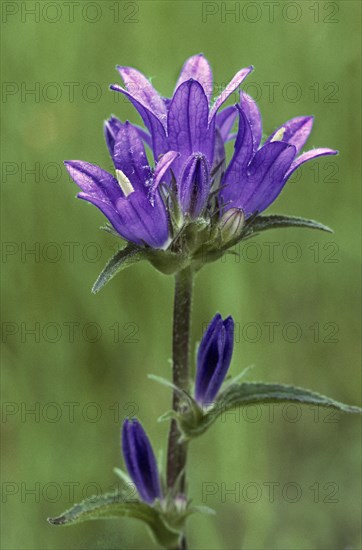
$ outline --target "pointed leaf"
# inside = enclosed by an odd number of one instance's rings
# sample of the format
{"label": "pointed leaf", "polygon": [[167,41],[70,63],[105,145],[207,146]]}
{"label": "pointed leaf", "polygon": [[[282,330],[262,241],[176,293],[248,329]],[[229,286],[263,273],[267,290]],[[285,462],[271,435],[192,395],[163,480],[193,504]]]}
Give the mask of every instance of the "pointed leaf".
{"label": "pointed leaf", "polygon": [[109,493],[107,494],[94,496],[74,506],[59,516],[54,518],[48,518],[48,522],[53,525],[71,525],[86,521],[100,519],[107,519],[121,517],[128,517],[141,520],[146,523],[151,530],[156,540],[163,546],[169,548],[176,548],[180,533],[166,524],[159,510],[144,503],[136,500],[127,502],[121,494]]}
{"label": "pointed leaf", "polygon": [[145,252],[140,248],[135,247],[131,245],[129,245],[118,251],[109,261],[97,279],[92,288],[92,293],[96,294],[100,290],[112,279],[117,272],[141,260],[145,256]]}
{"label": "pointed leaf", "polygon": [[264,231],[270,229],[290,227],[302,227],[320,230],[328,232],[333,233],[333,230],[327,226],[319,222],[313,220],[300,217],[289,216],[283,215],[277,215],[261,216],[261,215],[256,217],[250,227],[253,232],[257,232]]}
{"label": "pointed leaf", "polygon": [[253,403],[280,402],[298,402],[302,404],[311,404],[334,408],[342,412],[355,413],[361,413],[362,409],[358,407],[344,404],[333,399],[308,389],[288,385],[253,382],[236,384],[230,386],[223,392],[219,395],[218,403],[229,406],[242,405]]}
{"label": "pointed leaf", "polygon": [[191,438],[202,434],[210,427],[221,414],[238,406],[244,406],[259,403],[278,403],[287,402],[314,405],[333,408],[342,412],[351,413],[362,413],[362,409],[358,407],[344,404],[333,399],[307,389],[291,386],[276,384],[254,383],[244,383],[240,384],[233,384],[227,387],[219,396],[214,405],[203,414],[202,418],[199,417],[198,422],[193,423],[180,415],[179,420],[181,428],[186,438]]}
{"label": "pointed leaf", "polygon": [[243,230],[238,236],[230,240],[223,246],[216,251],[221,255],[240,242],[257,235],[259,233],[271,229],[294,227],[299,227],[319,230],[333,233],[333,230],[327,226],[314,220],[299,217],[284,215],[275,215],[263,216],[256,213],[246,220]]}

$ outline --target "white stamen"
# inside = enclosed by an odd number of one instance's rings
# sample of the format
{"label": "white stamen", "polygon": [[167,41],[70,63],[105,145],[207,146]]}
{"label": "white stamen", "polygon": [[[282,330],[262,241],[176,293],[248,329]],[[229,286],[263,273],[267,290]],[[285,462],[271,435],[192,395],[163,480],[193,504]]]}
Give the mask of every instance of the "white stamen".
{"label": "white stamen", "polygon": [[271,142],[277,141],[281,141],[283,139],[286,129],[285,127],[281,127],[275,134],[271,140]]}
{"label": "white stamen", "polygon": [[124,173],[120,170],[116,169],[116,174],[117,180],[126,198],[129,195],[134,192],[134,189],[130,181]]}

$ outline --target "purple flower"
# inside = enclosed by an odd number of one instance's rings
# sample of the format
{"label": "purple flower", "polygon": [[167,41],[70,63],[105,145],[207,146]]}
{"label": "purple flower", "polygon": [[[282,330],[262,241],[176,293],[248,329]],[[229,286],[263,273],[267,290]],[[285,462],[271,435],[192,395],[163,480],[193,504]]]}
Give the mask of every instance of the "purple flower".
{"label": "purple flower", "polygon": [[[246,94],[242,94],[239,105],[219,109],[252,70],[251,66],[239,71],[212,104],[211,100],[213,89],[211,68],[201,53],[190,58],[185,62],[171,99],[161,97],[146,77],[132,67],[117,67],[126,87],[114,85],[110,88],[124,94],[136,108],[145,124],[146,130],[129,122],[124,124],[113,115],[105,124],[105,137],[115,170],[114,175],[83,161],[66,161],[67,169],[81,190],[78,197],[94,204],[105,214],[115,230],[126,240],[137,245],[167,251],[166,255],[145,252],[145,256],[164,273],[174,272],[190,260],[199,258],[203,245],[216,256],[220,249],[244,234],[244,219],[262,212],[276,199],[289,177],[301,164],[321,155],[332,155],[338,152],[324,147],[298,155],[311,131],[313,118],[304,116],[291,119],[273,133],[261,147],[262,130],[261,117],[256,103]],[[235,139],[233,156],[225,172],[225,142]],[[154,155],[155,167],[151,168],[145,152],[146,144]],[[232,133],[236,117],[240,120],[237,134]],[[172,267],[165,264],[172,256]],[[191,223],[199,218],[203,218],[202,223]]]}
{"label": "purple flower", "polygon": [[[220,147],[223,151],[223,143],[229,139],[231,129],[237,114],[234,108],[228,107],[218,114],[221,106],[240,85],[253,68],[250,67],[240,70],[217,98],[211,106],[210,102],[213,88],[211,67],[201,53],[190,58],[185,62],[171,99],[165,99],[160,96],[146,77],[136,69],[129,67],[117,67],[124,82],[124,88],[116,84],[111,86],[112,89],[125,95],[135,107],[144,121],[149,133],[142,133],[142,137],[147,144],[151,144],[155,159],[169,151],[175,151],[179,153],[179,157],[173,164],[172,169],[178,185],[187,165],[192,164],[193,155],[197,154],[204,158],[209,171],[220,161]],[[208,187],[199,191],[203,195],[209,190],[210,182],[202,178],[201,183]],[[182,207],[186,203],[189,208],[189,201],[182,198],[181,203]],[[113,122],[109,121],[109,126],[114,125],[114,118]]]}
{"label": "purple flower", "polygon": [[138,491],[143,501],[149,504],[153,503],[155,499],[162,499],[162,494],[156,461],[150,442],[142,426],[139,421],[135,419],[131,420],[126,419],[123,425],[122,434],[122,447],[124,458],[128,472]]}
{"label": "purple flower", "polygon": [[[150,168],[140,134],[142,131],[127,122],[123,124],[114,120],[106,126],[106,134],[107,142],[115,168],[115,176],[103,170],[97,166],[83,161],[66,161],[65,164],[72,178],[81,190],[78,197],[91,203],[98,207],[108,219],[116,231],[125,239],[139,245],[147,245],[153,248],[165,248],[169,241],[168,216],[163,202],[157,189],[158,183],[170,166],[178,158],[178,153],[169,151],[159,160],[154,171]],[[150,192],[151,185],[154,189]]]}
{"label": "purple flower", "polygon": [[313,116],[303,116],[291,119],[273,133],[260,148],[262,129],[261,117],[257,106],[253,99],[242,92],[240,104],[235,106],[239,114],[239,126],[234,148],[234,154],[227,169],[222,181],[220,195],[225,210],[232,208],[241,208],[247,217],[256,212],[261,213],[277,198],[291,174],[302,164],[321,155],[336,155],[338,151],[326,148],[313,149],[298,156],[311,131],[313,123]]}
{"label": "purple flower", "polygon": [[196,379],[195,388],[195,398],[198,403],[202,405],[206,405],[212,403],[216,396],[223,382],[230,365],[233,349],[234,327],[234,322],[231,316],[223,320],[220,314],[216,314],[204,334],[198,350]]}

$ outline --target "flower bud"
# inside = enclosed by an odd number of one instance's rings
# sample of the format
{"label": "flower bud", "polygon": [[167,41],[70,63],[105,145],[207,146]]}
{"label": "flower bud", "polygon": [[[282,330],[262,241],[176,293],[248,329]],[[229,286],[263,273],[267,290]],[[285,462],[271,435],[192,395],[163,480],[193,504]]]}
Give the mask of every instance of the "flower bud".
{"label": "flower bud", "polygon": [[206,157],[200,153],[193,153],[187,160],[182,171],[178,185],[179,200],[183,213],[190,216],[192,220],[202,215],[207,203],[211,184],[209,170],[209,166]]}
{"label": "flower bud", "polygon": [[128,472],[137,489],[139,494],[144,502],[151,504],[158,498],[162,498],[162,494],[157,466],[154,454],[148,438],[140,422],[135,419],[131,420],[126,420],[123,425],[122,438],[122,445],[123,453]]}
{"label": "flower bud", "polygon": [[227,242],[236,238],[240,235],[243,229],[245,221],[245,215],[243,210],[238,208],[233,207],[226,211],[221,218],[218,225],[221,235],[222,241]]}
{"label": "flower bud", "polygon": [[201,405],[207,405],[213,402],[224,380],[230,365],[233,350],[234,328],[234,322],[231,316],[223,320],[220,314],[216,314],[204,334],[198,350],[196,379],[195,388],[195,399]]}

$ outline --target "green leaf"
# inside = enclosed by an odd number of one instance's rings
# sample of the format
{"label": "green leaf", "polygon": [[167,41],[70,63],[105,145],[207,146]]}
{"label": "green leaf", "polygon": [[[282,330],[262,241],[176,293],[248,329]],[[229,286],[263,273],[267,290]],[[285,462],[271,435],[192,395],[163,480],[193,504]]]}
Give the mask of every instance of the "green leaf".
{"label": "green leaf", "polygon": [[157,542],[166,548],[177,548],[180,532],[170,527],[165,521],[160,510],[137,500],[131,501],[124,500],[123,494],[109,493],[102,495],[94,496],[74,506],[59,516],[54,518],[48,518],[48,522],[52,525],[71,525],[86,521],[101,519],[108,519],[120,517],[128,517],[140,520],[147,524]]}
{"label": "green leaf", "polygon": [[325,396],[307,389],[291,386],[276,384],[254,383],[243,383],[241,384],[233,384],[229,386],[221,393],[212,407],[204,412],[203,416],[198,418],[196,422],[191,422],[189,418],[179,415],[179,420],[180,426],[186,438],[196,437],[206,431],[216,420],[221,414],[238,406],[244,406],[259,403],[272,403],[291,402],[303,404],[316,405],[324,407],[330,407],[345,413],[362,413],[362,408],[347,405]]}
{"label": "green leaf", "polygon": [[100,290],[116,275],[116,273],[143,259],[145,253],[142,249],[131,245],[129,245],[124,248],[119,250],[109,261],[95,282],[92,289],[92,293],[96,294]]}
{"label": "green leaf", "polygon": [[289,216],[283,215],[277,215],[261,216],[261,215],[256,217],[250,226],[249,230],[255,233],[271,229],[290,227],[301,227],[315,229],[333,233],[333,230],[327,226],[319,222],[313,220],[300,217]]}
{"label": "green leaf", "polygon": [[332,229],[316,221],[304,218],[285,215],[275,215],[263,216],[256,213],[246,220],[244,227],[241,233],[236,237],[227,242],[224,246],[215,250],[215,258],[213,258],[209,250],[208,252],[207,259],[210,255],[209,261],[214,261],[214,259],[218,259],[217,254],[221,255],[240,242],[244,240],[249,239],[261,232],[272,229],[291,227],[301,227],[320,230],[333,233]]}

